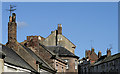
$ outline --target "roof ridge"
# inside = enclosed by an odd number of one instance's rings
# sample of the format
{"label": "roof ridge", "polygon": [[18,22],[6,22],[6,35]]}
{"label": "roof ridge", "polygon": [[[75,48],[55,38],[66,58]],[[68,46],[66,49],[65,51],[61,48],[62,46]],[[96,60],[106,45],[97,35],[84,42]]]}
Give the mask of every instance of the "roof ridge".
{"label": "roof ridge", "polygon": [[39,43],[39,45],[40,45],[50,53],[51,55],[55,55],[55,54],[47,49],[43,44]]}

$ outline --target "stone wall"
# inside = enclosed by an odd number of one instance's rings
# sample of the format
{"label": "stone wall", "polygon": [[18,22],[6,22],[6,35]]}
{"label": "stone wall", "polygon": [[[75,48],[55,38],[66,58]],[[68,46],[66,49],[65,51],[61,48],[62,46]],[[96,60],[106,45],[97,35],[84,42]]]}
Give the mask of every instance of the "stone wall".
{"label": "stone wall", "polygon": [[[78,72],[78,67],[77,67],[77,69],[75,69],[75,60],[77,60],[78,61],[78,59],[75,58],[72,58],[72,57],[61,57],[63,60],[68,60],[68,63],[67,63],[68,64],[68,69],[66,69],[66,72]],[[78,66],[78,65],[77,65]]]}
{"label": "stone wall", "polygon": [[58,31],[53,31],[52,34],[49,35],[42,43],[43,45],[48,46],[56,46],[56,32]]}
{"label": "stone wall", "polygon": [[61,46],[65,48],[71,52],[74,53],[75,48],[75,44],[74,46],[67,38],[66,39],[63,35],[59,34],[57,36],[58,41],[57,39],[58,42],[57,43],[58,46]]}

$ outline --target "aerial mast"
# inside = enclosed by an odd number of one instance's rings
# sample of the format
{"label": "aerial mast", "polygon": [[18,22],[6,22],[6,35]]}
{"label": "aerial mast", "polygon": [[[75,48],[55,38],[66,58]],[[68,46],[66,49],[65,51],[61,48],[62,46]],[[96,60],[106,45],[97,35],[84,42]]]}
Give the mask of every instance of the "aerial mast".
{"label": "aerial mast", "polygon": [[7,11],[10,11],[10,15],[11,17],[11,12],[17,10],[12,8],[16,7],[17,6],[10,5],[10,9]]}

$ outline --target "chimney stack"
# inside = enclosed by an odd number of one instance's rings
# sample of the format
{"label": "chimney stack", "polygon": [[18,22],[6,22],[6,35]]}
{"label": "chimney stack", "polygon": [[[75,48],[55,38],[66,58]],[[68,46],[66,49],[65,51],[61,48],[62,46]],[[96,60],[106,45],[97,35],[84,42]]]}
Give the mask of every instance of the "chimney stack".
{"label": "chimney stack", "polygon": [[91,51],[92,54],[94,52],[94,48],[92,48]]}
{"label": "chimney stack", "polygon": [[107,49],[107,57],[110,56],[111,56],[111,50],[109,49]]}
{"label": "chimney stack", "polygon": [[89,57],[90,55],[90,50],[86,50],[85,53],[85,57]]}
{"label": "chimney stack", "polygon": [[98,58],[100,58],[102,54],[101,55],[101,51],[99,51],[98,54]]}
{"label": "chimney stack", "polygon": [[10,48],[15,49],[16,52],[18,48],[18,47],[17,43],[16,45],[17,39],[17,27],[16,18],[16,14],[14,13],[12,13],[12,16],[9,16],[8,29],[8,41],[6,45]]}
{"label": "chimney stack", "polygon": [[58,24],[58,34],[62,34],[62,25],[60,24]]}
{"label": "chimney stack", "polygon": [[13,42],[17,41],[17,36],[16,38],[17,34],[17,27],[16,18],[16,14],[14,13],[12,13],[12,16],[9,16],[8,29],[8,42]]}

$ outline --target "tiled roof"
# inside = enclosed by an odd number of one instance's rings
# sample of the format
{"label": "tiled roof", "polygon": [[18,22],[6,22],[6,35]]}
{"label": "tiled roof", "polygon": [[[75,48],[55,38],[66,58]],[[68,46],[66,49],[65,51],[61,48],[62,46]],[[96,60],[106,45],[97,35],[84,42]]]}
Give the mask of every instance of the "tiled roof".
{"label": "tiled roof", "polygon": [[70,51],[63,47],[59,46],[47,46],[48,49],[59,56],[63,56],[64,58],[64,56],[68,57],[72,57],[79,58],[79,57],[72,53]]}
{"label": "tiled roof", "polygon": [[54,70],[49,64],[39,57],[30,49],[22,45],[20,45],[28,51],[26,52],[29,52],[32,56],[34,58],[41,63],[42,63],[42,67],[43,66],[50,69],[54,71]]}
{"label": "tiled roof", "polygon": [[51,48],[47,48],[49,47],[42,45],[44,44],[39,43],[39,45],[51,54],[53,56],[50,58],[55,58],[55,59],[60,61],[66,64],[58,55],[57,56],[55,52],[54,54],[54,52],[49,49]]}
{"label": "tiled roof", "polygon": [[24,60],[14,51],[12,50],[14,49],[11,49],[3,45],[2,46],[2,53],[6,54],[5,55],[4,62],[7,63],[12,64],[12,65],[20,67],[26,69],[30,70],[34,72],[38,72],[34,69]]}
{"label": "tiled roof", "polygon": [[114,60],[118,58],[120,58],[120,53],[117,53],[117,54],[110,56],[107,57],[107,55],[102,56],[98,59],[94,65],[98,65],[104,63]]}

